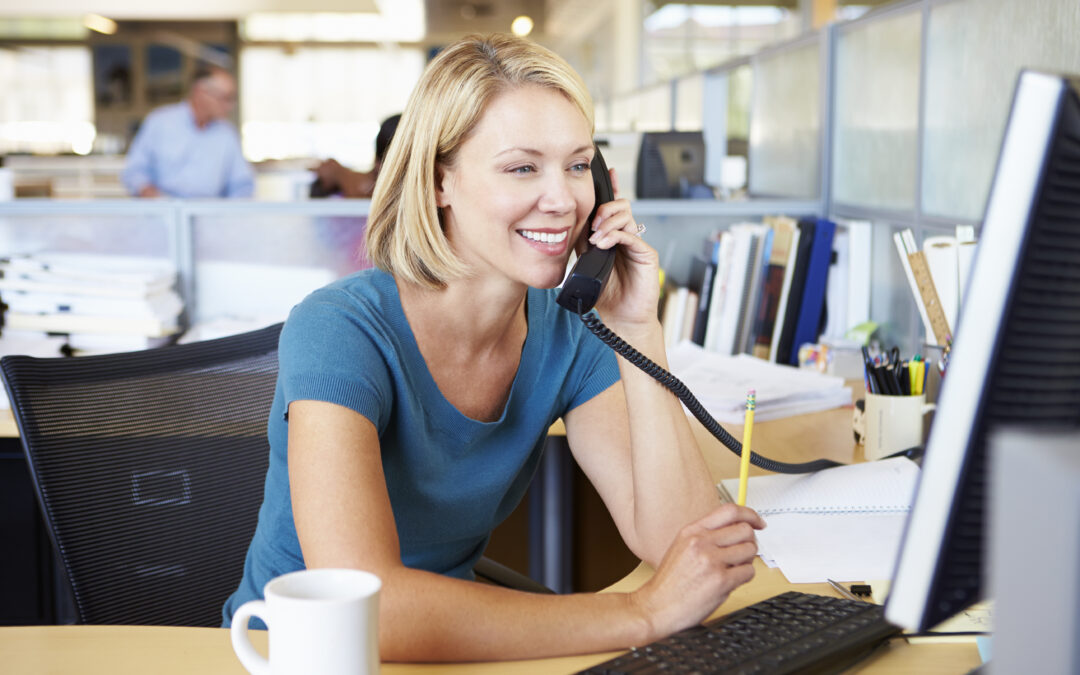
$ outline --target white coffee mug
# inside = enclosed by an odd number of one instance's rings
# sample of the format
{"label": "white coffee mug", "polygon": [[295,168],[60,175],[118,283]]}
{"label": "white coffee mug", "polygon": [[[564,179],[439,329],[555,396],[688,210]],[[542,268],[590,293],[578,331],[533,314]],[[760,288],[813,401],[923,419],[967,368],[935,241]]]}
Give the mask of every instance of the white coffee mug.
{"label": "white coffee mug", "polygon": [[[264,588],[264,600],[248,601],[238,608],[232,619],[231,634],[233,648],[244,667],[252,674],[293,675],[303,673],[318,673],[322,675],[372,675],[379,672],[378,625],[378,596],[381,586],[380,578],[368,572],[348,569],[312,569],[285,574],[271,580]],[[269,661],[255,650],[248,637],[248,620],[253,616],[262,619],[269,631]]]}
{"label": "white coffee mug", "polygon": [[908,396],[883,395],[867,393],[865,397],[865,460],[875,460],[922,444],[924,437],[924,416],[936,408],[935,403],[926,404],[925,395]]}

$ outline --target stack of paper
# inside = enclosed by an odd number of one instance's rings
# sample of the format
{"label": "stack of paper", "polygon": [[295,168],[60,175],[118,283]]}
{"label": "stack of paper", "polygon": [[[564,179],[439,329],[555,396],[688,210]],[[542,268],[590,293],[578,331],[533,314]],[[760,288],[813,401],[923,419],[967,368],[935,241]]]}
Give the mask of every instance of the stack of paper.
{"label": "stack of paper", "polygon": [[841,378],[773,363],[744,354],[728,356],[708,351],[688,341],[683,341],[667,352],[671,372],[683,382],[712,416],[721,422],[737,423],[743,421],[747,392],[752,389],[756,391],[756,406],[755,419],[763,421],[824,410],[851,404],[851,391]]}
{"label": "stack of paper", "polygon": [[[817,583],[831,579],[839,581],[860,581],[886,579],[891,577],[919,473],[917,466],[907,458],[901,457],[832,468],[810,474],[757,476],[748,480],[747,505],[760,513],[767,521],[767,528],[757,533],[759,554],[770,567],[778,567],[791,583]],[[727,479],[717,485],[727,500],[738,491],[738,479]]]}
{"label": "stack of paper", "polygon": [[171,262],[159,259],[91,254],[57,253],[41,253],[0,260],[0,298],[7,307],[4,318],[4,335],[14,332],[26,337],[63,334],[68,336],[68,345],[72,350],[119,351],[150,347],[167,341],[177,330],[183,303],[173,288],[177,276],[175,267]]}

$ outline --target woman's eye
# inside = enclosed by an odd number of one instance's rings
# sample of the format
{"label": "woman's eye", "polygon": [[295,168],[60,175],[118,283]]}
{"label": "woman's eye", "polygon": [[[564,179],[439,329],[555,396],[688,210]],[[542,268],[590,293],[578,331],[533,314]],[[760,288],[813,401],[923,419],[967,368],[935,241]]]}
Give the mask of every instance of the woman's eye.
{"label": "woman's eye", "polygon": [[588,172],[590,169],[589,163],[580,163],[576,164],[572,167],[572,171],[580,173]]}
{"label": "woman's eye", "polygon": [[529,165],[512,168],[510,172],[517,174],[528,174],[534,172],[535,168]]}

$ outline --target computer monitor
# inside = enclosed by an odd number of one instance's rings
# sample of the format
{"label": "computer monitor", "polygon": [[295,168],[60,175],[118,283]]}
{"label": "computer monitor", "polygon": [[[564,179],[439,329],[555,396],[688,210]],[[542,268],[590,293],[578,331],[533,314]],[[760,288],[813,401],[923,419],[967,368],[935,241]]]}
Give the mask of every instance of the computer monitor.
{"label": "computer monitor", "polygon": [[907,629],[926,630],[983,598],[988,488],[986,447],[988,432],[1000,425],[1080,428],[1080,78],[1025,71],[1019,76],[979,239],[979,243],[923,463],[921,477],[906,528],[885,611],[888,620]]}
{"label": "computer monitor", "polygon": [[641,149],[638,155],[635,186],[637,199],[650,198],[673,199],[686,198],[713,198],[712,191],[705,185],[705,147],[703,131],[667,132],[647,132],[642,135]]}

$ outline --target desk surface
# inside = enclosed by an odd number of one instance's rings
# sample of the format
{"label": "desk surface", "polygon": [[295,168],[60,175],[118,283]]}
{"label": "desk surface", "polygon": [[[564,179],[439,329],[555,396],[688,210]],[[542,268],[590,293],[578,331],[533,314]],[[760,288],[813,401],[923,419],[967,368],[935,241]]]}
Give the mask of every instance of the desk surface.
{"label": "desk surface", "polygon": [[[30,674],[79,672],[116,674],[153,672],[165,674],[198,672],[202,675],[244,672],[233,654],[227,629],[203,628],[72,626],[0,627],[0,647],[5,671]],[[861,453],[854,449],[850,426],[851,412],[849,408],[755,424],[755,450],[772,458],[797,462],[825,456],[842,462],[861,461]],[[895,639],[849,672],[859,673],[905,674],[915,672],[941,675],[966,673],[980,663],[974,642],[912,645]],[[506,673],[531,674],[572,673],[613,657],[613,653],[518,662],[422,665],[385,663],[382,671],[389,675],[440,673]],[[832,595],[836,593],[825,584],[789,584],[778,569],[769,569],[756,558],[756,579],[736,590],[718,613],[726,613],[790,589]],[[719,444],[696,421],[692,425],[716,480],[738,475],[738,458]],[[607,590],[624,591],[639,587],[651,574],[651,569],[643,564]],[[254,632],[255,643],[265,649],[265,635]],[[730,433],[740,438],[741,429],[731,424]]]}
{"label": "desk surface", "polygon": [[[77,672],[89,675],[100,674],[119,675],[152,672],[162,675],[198,673],[202,675],[239,674],[245,672],[233,654],[228,631],[224,629],[125,626],[0,627],[0,647],[5,671],[30,675]],[[955,675],[967,672],[980,663],[974,643],[910,644],[895,639],[850,671],[854,673]],[[382,671],[385,675],[467,674],[490,675],[509,673],[522,675],[572,673],[611,658],[616,652],[517,662],[451,664],[384,664]],[[759,560],[755,562],[757,576],[753,581],[736,590],[722,609],[726,613],[792,588],[778,570],[766,568]],[[637,587],[649,577],[651,570],[643,565],[608,590],[628,590]],[[826,584],[798,585],[799,590],[824,594],[835,594]],[[265,633],[256,631],[251,634],[257,647],[265,653]]]}
{"label": "desk surface", "polygon": [[0,409],[0,438],[18,438],[19,434],[11,409]]}

